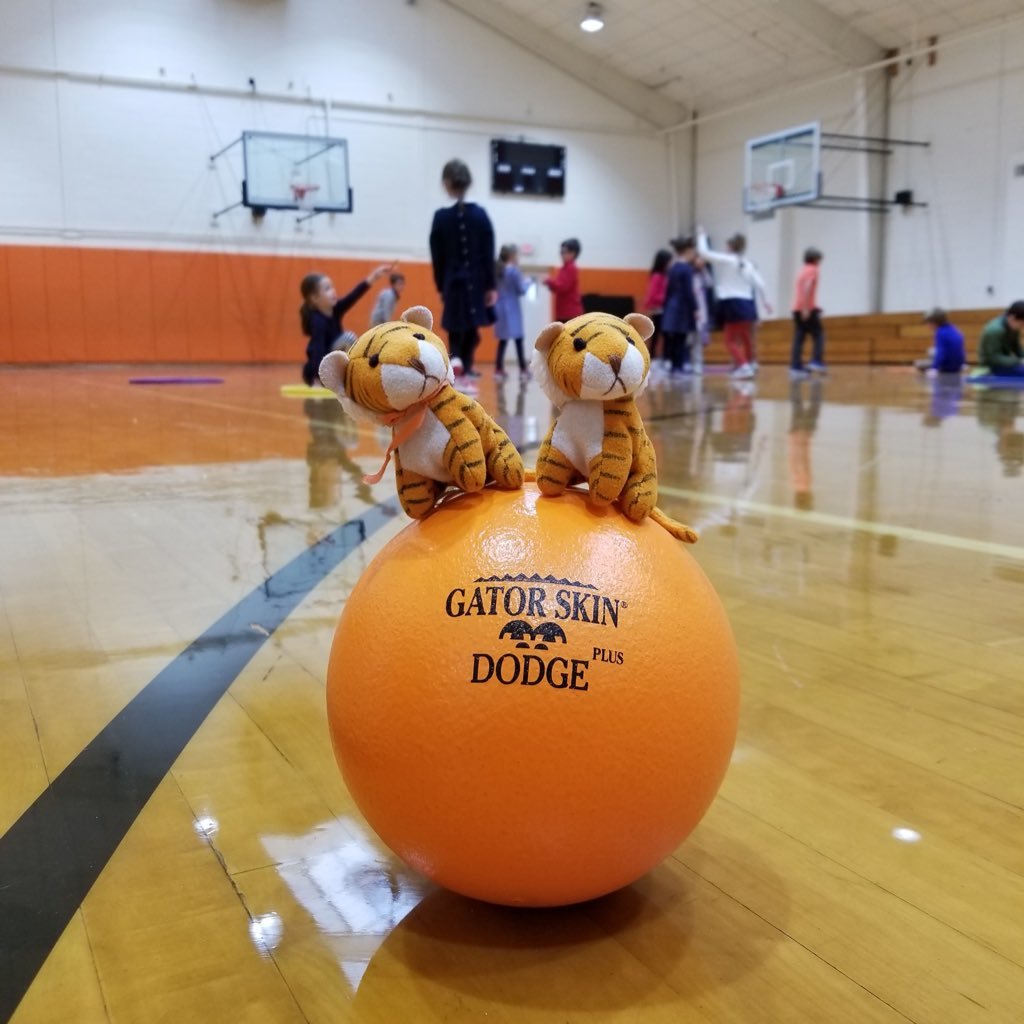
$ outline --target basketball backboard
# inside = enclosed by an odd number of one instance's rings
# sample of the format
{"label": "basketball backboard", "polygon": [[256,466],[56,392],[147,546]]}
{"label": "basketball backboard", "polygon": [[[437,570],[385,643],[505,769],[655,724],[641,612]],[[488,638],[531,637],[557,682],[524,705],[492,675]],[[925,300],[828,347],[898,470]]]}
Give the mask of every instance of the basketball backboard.
{"label": "basketball backboard", "polygon": [[252,131],[244,131],[241,137],[211,157],[211,166],[220,157],[241,143],[242,163],[242,201],[213,214],[215,218],[241,204],[251,208],[255,215],[269,209],[305,211],[306,217],[325,212],[348,213],[354,208],[348,165],[347,140],[337,138]]}
{"label": "basketball backboard", "polygon": [[762,213],[780,206],[812,202],[819,198],[821,190],[821,130],[819,122],[813,122],[747,140],[743,204],[745,212],[755,214]]}
{"label": "basketball backboard", "polygon": [[319,212],[351,212],[352,204],[346,140],[321,136],[292,135],[262,132],[243,132],[242,139],[246,205],[277,209],[310,209]]}

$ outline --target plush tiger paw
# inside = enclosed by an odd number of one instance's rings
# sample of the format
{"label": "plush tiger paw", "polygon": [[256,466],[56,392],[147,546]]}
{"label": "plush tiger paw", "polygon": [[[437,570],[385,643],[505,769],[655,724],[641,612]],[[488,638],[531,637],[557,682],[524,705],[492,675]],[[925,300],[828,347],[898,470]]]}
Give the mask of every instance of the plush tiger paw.
{"label": "plush tiger paw", "polygon": [[525,467],[521,457],[510,440],[507,438],[496,446],[488,456],[487,463],[489,477],[494,480],[497,486],[502,489],[515,490],[522,487],[525,477]]}
{"label": "plush tiger paw", "polygon": [[541,446],[537,459],[535,477],[538,488],[543,495],[550,496],[560,496],[572,482],[575,472],[567,457],[551,444],[547,439]]}
{"label": "plush tiger paw", "polygon": [[431,478],[402,467],[400,454],[396,452],[395,457],[397,494],[403,509],[410,518],[419,519],[430,513],[446,488],[444,484]]}
{"label": "plush tiger paw", "polygon": [[644,472],[638,471],[630,474],[619,501],[619,506],[628,518],[634,521],[640,521],[651,513],[656,506],[657,496],[657,473],[651,470]]}

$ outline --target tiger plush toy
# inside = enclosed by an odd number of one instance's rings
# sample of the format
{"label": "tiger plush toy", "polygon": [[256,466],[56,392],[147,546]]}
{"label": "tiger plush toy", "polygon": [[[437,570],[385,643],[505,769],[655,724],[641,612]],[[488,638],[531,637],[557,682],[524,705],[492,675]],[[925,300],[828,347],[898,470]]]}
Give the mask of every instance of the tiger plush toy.
{"label": "tiger plush toy", "polygon": [[633,312],[622,319],[606,313],[588,313],[564,323],[553,322],[539,334],[533,359],[533,371],[546,395],[560,411],[540,449],[536,469],[536,482],[543,495],[561,495],[574,481],[587,480],[591,502],[599,506],[614,503],[634,522],[648,516],[677,538],[692,544],[698,535],[689,527],[674,521],[657,508],[657,477],[655,452],[643,424],[634,398],[647,386],[650,358],[644,343],[655,331],[650,318]]}
{"label": "tiger plush toy", "polygon": [[395,459],[397,492],[404,511],[415,520],[427,516],[450,484],[470,493],[481,489],[491,479],[499,488],[513,490],[522,486],[525,472],[521,456],[505,432],[477,402],[455,390],[453,373],[444,342],[432,332],[433,318],[430,310],[418,305],[403,312],[401,320],[385,323],[363,334],[347,351],[332,351],[321,362],[318,373],[323,384],[336,394],[347,413],[358,420],[392,426],[393,437],[380,471],[363,479],[368,483],[379,482],[393,453]]}

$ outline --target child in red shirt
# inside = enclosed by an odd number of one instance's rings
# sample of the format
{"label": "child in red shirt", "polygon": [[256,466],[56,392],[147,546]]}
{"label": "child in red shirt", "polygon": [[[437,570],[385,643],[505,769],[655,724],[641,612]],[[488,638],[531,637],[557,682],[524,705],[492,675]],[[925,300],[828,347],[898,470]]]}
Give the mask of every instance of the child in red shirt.
{"label": "child in red shirt", "polygon": [[580,242],[575,238],[569,238],[562,243],[560,249],[563,266],[550,275],[544,282],[554,295],[554,318],[563,323],[584,313],[579,287],[579,279],[576,261],[581,250]]}

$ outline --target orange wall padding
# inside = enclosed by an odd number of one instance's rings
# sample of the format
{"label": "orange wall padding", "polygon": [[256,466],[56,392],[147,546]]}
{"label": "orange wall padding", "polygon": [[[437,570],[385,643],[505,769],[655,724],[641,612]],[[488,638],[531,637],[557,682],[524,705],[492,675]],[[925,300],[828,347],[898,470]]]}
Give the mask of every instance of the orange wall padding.
{"label": "orange wall padding", "polygon": [[[299,283],[303,275],[314,270],[329,274],[342,295],[376,265],[374,261],[224,253],[18,245],[0,246],[0,364],[88,363],[302,363],[305,345],[298,323]],[[592,269],[580,265],[581,291],[632,296],[639,310],[648,275],[645,270]],[[400,266],[408,281],[401,303],[428,305],[439,319],[439,303],[429,264],[408,262]],[[360,333],[367,328],[377,284],[345,318],[345,327]],[[478,357],[491,358],[495,345],[491,331],[485,331]]]}

